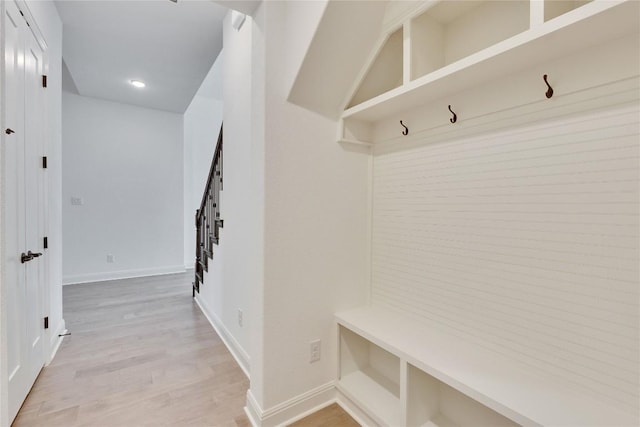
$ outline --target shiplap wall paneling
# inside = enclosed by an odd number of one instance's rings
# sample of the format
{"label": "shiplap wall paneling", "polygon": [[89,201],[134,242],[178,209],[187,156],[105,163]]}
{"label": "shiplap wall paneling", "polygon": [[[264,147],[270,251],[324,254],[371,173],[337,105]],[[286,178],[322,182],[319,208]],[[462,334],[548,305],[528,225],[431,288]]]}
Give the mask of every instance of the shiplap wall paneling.
{"label": "shiplap wall paneling", "polygon": [[443,142],[374,155],[372,257],[372,303],[403,312],[422,322],[433,323],[526,364],[537,371],[563,379],[626,410],[638,411],[639,390],[639,269],[638,265],[639,147],[639,111],[638,102],[496,133]]}

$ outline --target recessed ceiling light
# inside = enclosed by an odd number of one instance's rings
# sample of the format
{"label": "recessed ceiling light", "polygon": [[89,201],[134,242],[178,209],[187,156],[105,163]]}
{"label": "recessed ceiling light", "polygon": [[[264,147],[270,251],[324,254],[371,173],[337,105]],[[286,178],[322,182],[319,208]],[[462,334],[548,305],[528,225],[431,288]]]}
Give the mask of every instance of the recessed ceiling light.
{"label": "recessed ceiling light", "polygon": [[137,88],[143,88],[147,85],[143,82],[138,80],[132,80],[131,79],[130,84]]}

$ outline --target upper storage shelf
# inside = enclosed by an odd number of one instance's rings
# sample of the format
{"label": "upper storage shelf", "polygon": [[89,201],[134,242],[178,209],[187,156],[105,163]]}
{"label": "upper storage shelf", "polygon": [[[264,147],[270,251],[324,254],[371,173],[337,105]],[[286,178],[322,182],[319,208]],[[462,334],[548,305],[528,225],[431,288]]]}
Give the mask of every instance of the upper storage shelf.
{"label": "upper storage shelf", "polygon": [[524,0],[510,1],[442,1],[411,20],[407,25],[410,29],[411,37],[410,57],[411,63],[411,80],[419,78],[527,30],[529,26],[529,0]]}
{"label": "upper storage shelf", "polygon": [[[606,0],[578,1],[570,0],[427,1],[404,22],[401,28],[395,30],[368,69],[359,88],[363,88],[378,76],[387,72],[386,86],[380,86],[378,91],[368,86],[366,91],[357,90],[343,113],[338,137],[341,141],[370,143],[368,125],[399,112],[422,106],[450,94],[455,93],[585,48],[639,31],[640,2],[633,0]],[[393,85],[399,78],[402,73],[402,84]],[[392,42],[402,37],[404,43]],[[393,55],[388,49],[399,49]],[[392,63],[402,58],[402,64]]]}

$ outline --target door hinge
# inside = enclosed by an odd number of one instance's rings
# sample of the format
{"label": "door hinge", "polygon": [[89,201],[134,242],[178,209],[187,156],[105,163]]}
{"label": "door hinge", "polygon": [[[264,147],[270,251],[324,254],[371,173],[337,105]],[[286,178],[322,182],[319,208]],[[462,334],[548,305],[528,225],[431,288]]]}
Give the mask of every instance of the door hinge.
{"label": "door hinge", "polygon": [[43,247],[44,249],[48,249],[48,237],[44,237],[43,240]]}
{"label": "door hinge", "polygon": [[43,156],[42,159],[42,167],[43,169],[47,169],[47,156]]}
{"label": "door hinge", "polygon": [[47,88],[47,75],[42,75],[42,86],[43,88]]}
{"label": "door hinge", "polygon": [[49,327],[49,320],[48,316],[46,317],[44,317],[44,329],[48,329]]}
{"label": "door hinge", "polygon": [[23,10],[18,9],[19,11],[19,12],[25,21],[25,22],[28,27],[30,27],[30,25],[27,19],[26,18],[26,17],[22,11]]}

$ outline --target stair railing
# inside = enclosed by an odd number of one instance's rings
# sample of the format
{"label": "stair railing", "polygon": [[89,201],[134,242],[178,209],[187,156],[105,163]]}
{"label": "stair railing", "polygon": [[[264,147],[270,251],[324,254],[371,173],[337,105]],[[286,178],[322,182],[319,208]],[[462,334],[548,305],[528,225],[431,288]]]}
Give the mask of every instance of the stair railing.
{"label": "stair railing", "polygon": [[223,126],[221,126],[209,173],[202,198],[200,208],[196,210],[195,218],[196,232],[195,277],[193,284],[193,297],[199,290],[204,278],[204,272],[208,270],[208,260],[213,257],[213,246],[219,244],[220,230],[224,224],[223,220],[220,217],[220,194],[223,184],[222,164]]}

